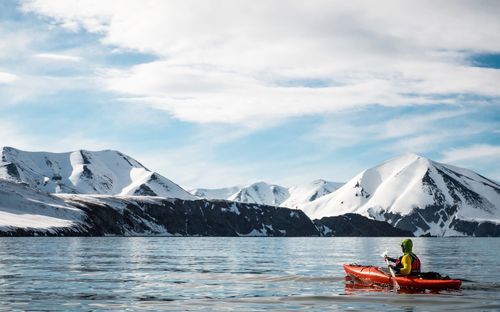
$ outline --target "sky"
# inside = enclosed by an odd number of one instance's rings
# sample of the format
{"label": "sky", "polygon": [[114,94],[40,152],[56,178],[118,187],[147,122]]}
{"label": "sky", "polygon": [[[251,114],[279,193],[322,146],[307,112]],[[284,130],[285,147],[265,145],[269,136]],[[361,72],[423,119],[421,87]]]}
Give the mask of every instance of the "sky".
{"label": "sky", "polygon": [[491,179],[500,179],[500,1],[268,1],[230,0],[226,1],[98,0],[92,1],[45,0],[22,1],[0,1],[0,145],[32,151],[66,152],[79,149],[96,150],[110,149],[122,151],[185,188],[245,185],[259,181],[291,186],[318,179],[345,182],[363,170],[404,153],[416,153],[434,160],[471,169]]}

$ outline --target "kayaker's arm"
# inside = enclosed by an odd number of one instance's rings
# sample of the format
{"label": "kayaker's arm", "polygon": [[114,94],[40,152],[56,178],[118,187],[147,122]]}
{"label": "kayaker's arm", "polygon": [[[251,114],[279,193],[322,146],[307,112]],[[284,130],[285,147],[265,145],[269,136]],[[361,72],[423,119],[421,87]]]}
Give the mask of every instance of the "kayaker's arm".
{"label": "kayaker's arm", "polygon": [[391,267],[392,269],[396,274],[400,274],[400,268],[395,265],[389,265],[390,269]]}
{"label": "kayaker's arm", "polygon": [[397,258],[393,258],[386,256],[386,258],[388,261],[395,262],[397,261]]}
{"label": "kayaker's arm", "polygon": [[402,266],[399,271],[400,271],[399,273],[403,275],[409,275],[411,272],[412,264],[411,257],[407,255],[405,255],[402,257],[401,264]]}

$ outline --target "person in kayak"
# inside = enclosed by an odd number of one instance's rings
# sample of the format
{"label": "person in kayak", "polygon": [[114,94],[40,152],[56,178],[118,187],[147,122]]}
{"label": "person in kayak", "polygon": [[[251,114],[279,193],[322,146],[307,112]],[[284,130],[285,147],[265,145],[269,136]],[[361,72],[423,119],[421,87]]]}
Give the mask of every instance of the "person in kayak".
{"label": "person in kayak", "polygon": [[410,275],[416,275],[420,273],[420,269],[421,265],[419,258],[412,252],[413,245],[411,239],[405,239],[401,244],[403,255],[397,259],[389,257],[386,254],[386,259],[392,262],[395,262],[395,265],[389,265],[395,272],[395,273],[400,274],[405,276]]}

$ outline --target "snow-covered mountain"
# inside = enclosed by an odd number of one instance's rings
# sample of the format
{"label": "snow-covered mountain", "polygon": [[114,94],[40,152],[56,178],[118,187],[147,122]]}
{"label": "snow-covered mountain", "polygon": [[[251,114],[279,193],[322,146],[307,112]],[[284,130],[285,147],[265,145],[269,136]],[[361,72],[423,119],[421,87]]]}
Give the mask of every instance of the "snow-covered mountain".
{"label": "snow-covered mountain", "polygon": [[296,208],[302,205],[332,192],[341,187],[344,183],[331,182],[320,179],[300,185],[287,188],[282,186],[261,182],[255,183],[245,187],[238,186],[215,189],[203,189],[203,188],[191,190],[190,193],[200,198],[211,199],[221,199],[247,203],[254,203],[292,208]]}
{"label": "snow-covered mountain", "polygon": [[199,188],[188,191],[193,195],[200,198],[209,199],[227,199],[229,198],[233,195],[241,190],[241,187],[237,186],[232,187],[214,189],[200,188]]}
{"label": "snow-covered mountain", "polygon": [[295,208],[299,207],[304,204],[311,202],[321,197],[331,193],[340,188],[344,183],[331,182],[319,179],[311,182],[289,188],[288,191],[290,195],[280,206],[284,207]]}
{"label": "snow-covered mountain", "polygon": [[[66,153],[25,152],[11,148],[2,148],[0,157],[0,236],[23,235],[207,235],[228,236],[251,235],[291,236],[332,235],[373,235],[388,234],[379,223],[346,214],[353,213],[391,224],[395,227],[420,235],[454,236],[458,235],[479,236],[500,236],[500,185],[472,171],[435,162],[413,154],[404,155],[364,171],[335,191],[339,185],[321,180],[289,189],[260,182],[244,188],[224,189],[213,192],[206,190],[203,196],[225,196],[236,190],[229,198],[234,201],[198,199],[167,179],[149,170],[133,159],[116,151],[89,152],[84,150]],[[320,219],[313,222],[301,211],[278,206],[298,206],[312,219]],[[328,218],[340,215],[345,217]]]}
{"label": "snow-covered mountain", "polygon": [[287,188],[277,185],[268,184],[264,182],[258,182],[246,187],[241,188],[239,191],[229,197],[228,200],[246,203],[254,203],[263,205],[267,205],[278,206],[282,203],[289,197],[289,193]]}
{"label": "snow-covered mountain", "polygon": [[34,152],[23,151],[9,147],[3,147],[0,153],[0,179],[25,183],[34,189],[52,193],[104,194],[111,195],[144,195],[170,197],[184,199],[195,199],[195,197],[173,182],[157,173],[151,171],[132,158],[117,151],[108,150],[100,151],[92,151],[80,150],[64,153]]}
{"label": "snow-covered mountain", "polygon": [[415,154],[406,154],[364,171],[356,176],[339,189],[312,202],[299,207],[312,219],[354,213],[389,222],[399,228],[412,231],[416,235],[464,235],[471,232],[470,227],[476,227],[486,221],[500,223],[500,185],[497,183],[469,170],[435,162]]}

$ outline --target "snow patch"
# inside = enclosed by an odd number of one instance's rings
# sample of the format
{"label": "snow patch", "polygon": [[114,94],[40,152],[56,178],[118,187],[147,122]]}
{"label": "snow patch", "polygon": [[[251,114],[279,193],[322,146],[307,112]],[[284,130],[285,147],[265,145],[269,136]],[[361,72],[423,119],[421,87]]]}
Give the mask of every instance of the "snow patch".
{"label": "snow patch", "polygon": [[9,228],[26,228],[39,229],[62,228],[72,227],[82,224],[86,213],[76,208],[68,205],[62,200],[41,192],[35,191],[24,185],[8,181],[4,181],[0,180],[0,228],[4,229]]}

